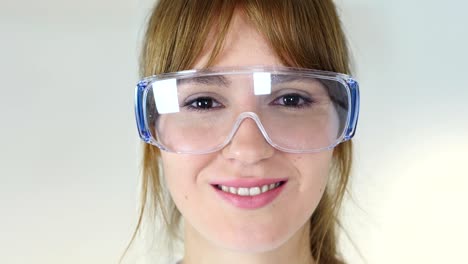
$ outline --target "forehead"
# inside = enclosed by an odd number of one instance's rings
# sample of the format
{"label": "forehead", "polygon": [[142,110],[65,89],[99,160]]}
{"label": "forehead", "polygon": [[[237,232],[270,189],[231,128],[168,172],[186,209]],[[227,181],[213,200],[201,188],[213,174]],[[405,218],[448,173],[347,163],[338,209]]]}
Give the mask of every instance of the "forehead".
{"label": "forehead", "polygon": [[[214,62],[213,67],[246,66],[254,66],[258,65],[271,66],[284,66],[267,41],[265,37],[261,34],[241,11],[235,11],[232,21],[224,42],[223,47]],[[212,29],[205,43],[205,46],[201,54],[195,62],[194,68],[198,69],[204,67],[208,61],[216,41],[216,30]]]}

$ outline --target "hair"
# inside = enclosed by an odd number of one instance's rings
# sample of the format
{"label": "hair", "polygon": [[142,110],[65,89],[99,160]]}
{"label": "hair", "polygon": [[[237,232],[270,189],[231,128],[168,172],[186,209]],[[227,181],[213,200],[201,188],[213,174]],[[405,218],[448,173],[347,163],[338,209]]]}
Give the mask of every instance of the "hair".
{"label": "hair", "polygon": [[[210,0],[160,0],[155,7],[148,22],[140,59],[140,73],[142,77],[163,73],[190,69],[205,47],[206,38],[214,31],[215,43],[206,67],[211,65],[221,50],[233,16],[236,10],[243,12],[250,21],[265,38],[284,65],[294,67],[309,68],[350,74],[350,65],[346,41],[335,6],[331,0]],[[343,198],[346,192],[352,164],[352,141],[347,141],[340,144],[334,149],[329,181],[322,198],[309,221],[310,225],[309,236],[311,254],[318,263],[337,264],[345,263],[338,249],[338,232],[341,227],[339,220],[339,212]],[[132,244],[141,228],[145,214],[156,211],[160,212],[167,231],[172,238],[180,237],[178,231],[181,216],[170,197],[164,194],[163,178],[159,168],[160,151],[157,147],[144,143],[142,164],[141,201],[137,225],[124,255]]]}

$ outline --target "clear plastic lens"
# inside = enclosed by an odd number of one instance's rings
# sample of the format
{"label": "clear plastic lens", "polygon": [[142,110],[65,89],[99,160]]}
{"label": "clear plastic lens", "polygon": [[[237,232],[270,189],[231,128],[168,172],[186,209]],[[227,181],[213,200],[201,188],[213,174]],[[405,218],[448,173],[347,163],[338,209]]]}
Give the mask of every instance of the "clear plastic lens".
{"label": "clear plastic lens", "polygon": [[182,153],[206,153],[217,150],[227,144],[244,118],[253,118],[268,142],[281,150],[292,152],[312,152],[332,147],[342,141],[349,124],[351,110],[351,98],[349,88],[341,76],[320,75],[315,72],[305,73],[288,70],[282,71],[211,71],[204,73],[192,73],[176,75],[169,78],[154,78],[147,82],[142,93],[142,113],[145,129],[149,134],[149,140],[165,150]]}

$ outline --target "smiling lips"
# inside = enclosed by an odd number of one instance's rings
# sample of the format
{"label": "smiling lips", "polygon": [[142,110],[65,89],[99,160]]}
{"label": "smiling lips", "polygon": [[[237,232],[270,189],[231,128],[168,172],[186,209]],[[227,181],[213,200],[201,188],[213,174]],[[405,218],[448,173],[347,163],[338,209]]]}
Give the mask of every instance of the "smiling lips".
{"label": "smiling lips", "polygon": [[238,208],[245,209],[257,209],[267,205],[277,197],[284,188],[287,182],[287,179],[267,179],[257,180],[239,179],[233,181],[214,183],[211,184],[218,195],[224,200]]}

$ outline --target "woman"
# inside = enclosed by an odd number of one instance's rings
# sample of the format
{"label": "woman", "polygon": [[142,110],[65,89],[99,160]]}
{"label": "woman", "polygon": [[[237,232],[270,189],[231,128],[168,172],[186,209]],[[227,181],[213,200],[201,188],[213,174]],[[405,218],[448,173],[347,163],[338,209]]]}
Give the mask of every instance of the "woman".
{"label": "woman", "polygon": [[180,263],[345,263],[337,248],[338,211],[350,175],[352,148],[351,141],[357,122],[359,100],[357,84],[349,75],[349,64],[346,43],[332,0],[311,1],[259,0],[249,1],[161,0],[157,5],[150,18],[141,57],[141,76],[150,76],[139,82],[136,93],[136,117],[141,138],[147,143],[144,147],[142,203],[139,222],[134,235],[138,232],[148,203],[154,203],[152,209],[161,210],[166,229],[177,238],[179,222],[183,219],[184,256]]}

